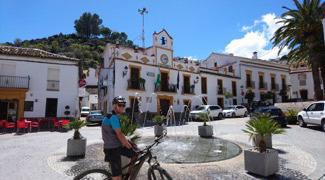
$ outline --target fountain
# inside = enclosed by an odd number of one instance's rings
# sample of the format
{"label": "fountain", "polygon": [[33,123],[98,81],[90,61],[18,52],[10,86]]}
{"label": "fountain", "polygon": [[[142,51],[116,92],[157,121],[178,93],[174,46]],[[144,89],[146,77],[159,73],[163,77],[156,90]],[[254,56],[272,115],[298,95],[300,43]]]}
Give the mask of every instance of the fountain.
{"label": "fountain", "polygon": [[131,116],[131,121],[133,124],[134,118],[133,120],[134,114],[135,103],[136,99],[139,100],[138,95],[139,95],[138,92],[135,92],[135,97],[133,101],[132,109]]}
{"label": "fountain", "polygon": [[175,114],[173,108],[173,106],[171,105],[168,110],[167,112],[166,119],[166,125],[168,126],[172,125],[176,125]]}
{"label": "fountain", "polygon": [[189,121],[190,114],[190,110],[188,106],[189,105],[184,105],[180,116],[179,125],[183,125],[186,124],[186,118],[187,120],[187,124]]}
{"label": "fountain", "polygon": [[143,121],[143,123],[142,127],[145,127],[145,124],[147,120],[147,116],[149,105],[152,104],[152,97],[157,95],[155,94],[157,93],[152,93],[152,95],[149,100],[150,101],[145,102],[148,103],[146,105],[146,109]]}

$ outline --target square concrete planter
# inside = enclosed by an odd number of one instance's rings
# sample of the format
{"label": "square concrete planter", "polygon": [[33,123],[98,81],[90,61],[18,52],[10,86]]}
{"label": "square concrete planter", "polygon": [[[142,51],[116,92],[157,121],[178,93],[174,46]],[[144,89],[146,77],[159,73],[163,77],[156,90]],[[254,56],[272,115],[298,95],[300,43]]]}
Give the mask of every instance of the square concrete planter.
{"label": "square concrete planter", "polygon": [[[272,147],[272,135],[270,134],[271,135],[267,135],[265,138],[266,148],[267,148],[271,149]],[[256,135],[252,142],[252,144],[253,146],[258,147],[258,145],[261,140],[262,139],[260,135]]]}
{"label": "square concrete planter", "polygon": [[162,125],[155,125],[154,128],[154,133],[156,137],[159,137],[163,135],[165,129],[166,130],[167,130],[166,127],[165,127]]}
{"label": "square concrete planter", "polygon": [[212,137],[213,135],[213,126],[207,125],[205,126],[198,126],[198,130],[199,136],[204,137]]}
{"label": "square concrete planter", "polygon": [[86,152],[86,138],[79,139],[75,139],[69,138],[67,144],[67,156],[70,157],[84,157]]}
{"label": "square concrete planter", "polygon": [[278,152],[275,150],[271,149],[267,149],[267,151],[263,153],[261,153],[257,151],[249,150],[245,150],[244,152],[245,170],[254,174],[260,175],[266,177],[274,174],[278,171],[279,167],[278,158]]}

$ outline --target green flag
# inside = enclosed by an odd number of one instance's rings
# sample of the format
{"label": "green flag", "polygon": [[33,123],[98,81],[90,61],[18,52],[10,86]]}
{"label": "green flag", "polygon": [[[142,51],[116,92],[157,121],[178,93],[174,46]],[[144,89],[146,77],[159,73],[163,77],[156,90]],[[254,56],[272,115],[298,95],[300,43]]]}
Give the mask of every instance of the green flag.
{"label": "green flag", "polygon": [[160,86],[161,82],[161,75],[159,74],[157,74],[157,78],[155,84],[157,85],[155,86]]}

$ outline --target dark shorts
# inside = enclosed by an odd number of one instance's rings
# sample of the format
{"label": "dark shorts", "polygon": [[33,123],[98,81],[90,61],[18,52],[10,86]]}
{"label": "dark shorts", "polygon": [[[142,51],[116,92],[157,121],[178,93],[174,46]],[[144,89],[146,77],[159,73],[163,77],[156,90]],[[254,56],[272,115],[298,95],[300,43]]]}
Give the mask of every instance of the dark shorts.
{"label": "dark shorts", "polygon": [[126,157],[131,158],[137,155],[137,154],[134,150],[125,148],[126,147],[117,147],[119,148],[108,149],[104,149],[105,157],[105,161],[110,163],[112,174],[113,177],[122,175],[122,174],[121,155]]}

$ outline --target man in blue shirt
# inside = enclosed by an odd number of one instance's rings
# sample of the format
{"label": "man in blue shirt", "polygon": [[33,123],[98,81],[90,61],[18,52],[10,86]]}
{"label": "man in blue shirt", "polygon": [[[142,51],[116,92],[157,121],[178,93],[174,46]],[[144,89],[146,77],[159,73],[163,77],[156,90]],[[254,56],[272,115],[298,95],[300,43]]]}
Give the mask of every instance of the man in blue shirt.
{"label": "man in blue shirt", "polygon": [[111,114],[104,118],[102,125],[102,137],[104,142],[104,146],[105,160],[109,162],[111,166],[112,176],[112,180],[121,180],[122,178],[121,154],[122,155],[132,159],[130,160],[133,161],[137,158],[137,153],[133,149],[132,145],[121,131],[120,118],[116,115],[123,114],[126,102],[122,96],[118,96],[113,99],[113,110]]}

